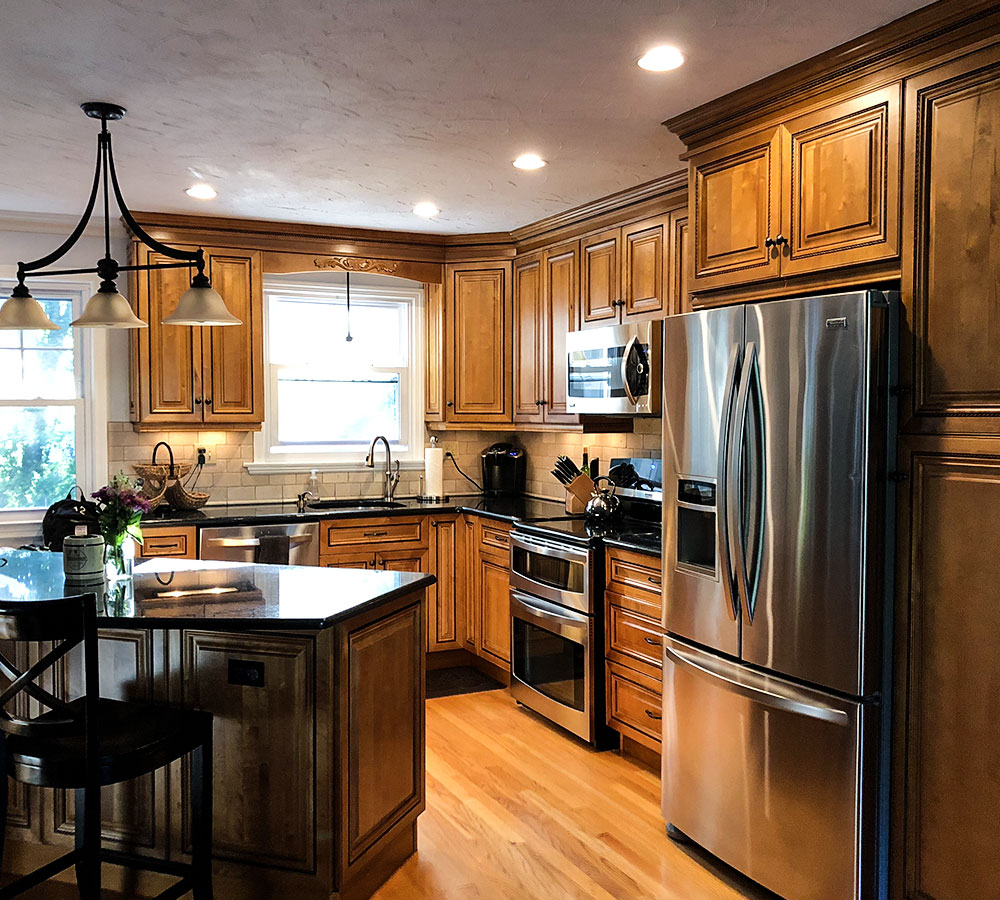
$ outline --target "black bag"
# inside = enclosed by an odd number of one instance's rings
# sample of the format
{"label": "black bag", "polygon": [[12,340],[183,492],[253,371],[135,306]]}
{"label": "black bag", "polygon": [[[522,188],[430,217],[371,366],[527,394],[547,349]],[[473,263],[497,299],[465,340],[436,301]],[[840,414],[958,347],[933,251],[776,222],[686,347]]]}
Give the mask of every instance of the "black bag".
{"label": "black bag", "polygon": [[[65,499],[57,501],[47,509],[42,523],[43,539],[45,546],[52,551],[61,552],[63,548],[63,541],[66,536],[75,534],[77,526],[86,526],[86,534],[99,534],[97,505],[93,502],[86,499],[82,488],[76,486],[69,493]],[[74,497],[75,490],[80,492],[80,500]]]}

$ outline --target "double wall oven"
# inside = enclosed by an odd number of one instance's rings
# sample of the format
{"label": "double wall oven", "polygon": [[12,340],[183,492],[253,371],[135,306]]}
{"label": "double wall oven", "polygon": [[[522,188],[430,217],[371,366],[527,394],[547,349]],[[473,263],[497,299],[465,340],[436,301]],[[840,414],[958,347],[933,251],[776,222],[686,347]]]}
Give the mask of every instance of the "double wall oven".
{"label": "double wall oven", "polygon": [[589,742],[596,743],[602,729],[603,709],[598,689],[597,668],[601,648],[595,605],[595,590],[603,581],[600,569],[601,554],[593,552],[588,545],[574,545],[562,539],[549,539],[540,529],[532,534],[530,526],[518,526],[511,538],[510,600],[512,623],[511,693],[517,701]]}

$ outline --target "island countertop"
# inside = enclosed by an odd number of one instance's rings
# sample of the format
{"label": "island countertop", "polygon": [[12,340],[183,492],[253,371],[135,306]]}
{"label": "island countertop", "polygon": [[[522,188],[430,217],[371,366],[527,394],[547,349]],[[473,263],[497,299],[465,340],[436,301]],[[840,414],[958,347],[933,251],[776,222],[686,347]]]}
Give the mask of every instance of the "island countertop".
{"label": "island countertop", "polygon": [[98,594],[98,613],[101,627],[157,629],[177,629],[210,626],[214,631],[261,630],[322,630],[374,606],[434,584],[434,576],[420,573],[232,563],[164,558],[137,562],[129,589],[106,593],[101,584],[94,586],[65,581],[61,553],[3,550],[0,557],[0,600],[37,600],[93,592]]}

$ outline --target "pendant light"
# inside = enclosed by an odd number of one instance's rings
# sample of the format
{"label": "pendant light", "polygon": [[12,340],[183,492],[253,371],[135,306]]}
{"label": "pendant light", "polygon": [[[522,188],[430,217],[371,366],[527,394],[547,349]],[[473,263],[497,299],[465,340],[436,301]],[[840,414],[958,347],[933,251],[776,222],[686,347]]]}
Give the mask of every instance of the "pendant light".
{"label": "pendant light", "polygon": [[[125,117],[126,110],[119,105],[101,102],[86,102],[80,107],[87,116],[101,121],[95,175],[89,200],[79,223],[62,245],[46,256],[34,261],[18,263],[17,283],[10,297],[0,308],[0,329],[58,329],[31,294],[24,282],[28,274],[38,277],[97,273],[101,280],[100,288],[88,301],[82,315],[71,323],[75,327],[136,329],[148,326],[134,314],[128,301],[117,289],[117,278],[121,272],[184,268],[196,268],[190,289],[180,298],[176,311],[163,320],[163,324],[224,326],[242,324],[226,307],[222,297],[213,289],[205,272],[204,250],[191,251],[175,249],[153,238],[138,225],[124,201],[116,174],[108,123]],[[105,255],[94,267],[58,270],[45,270],[60,259],[77,243],[89,221],[102,183],[105,242]],[[122,266],[111,256],[109,184],[114,194],[122,217],[132,234],[155,252],[177,262]]]}

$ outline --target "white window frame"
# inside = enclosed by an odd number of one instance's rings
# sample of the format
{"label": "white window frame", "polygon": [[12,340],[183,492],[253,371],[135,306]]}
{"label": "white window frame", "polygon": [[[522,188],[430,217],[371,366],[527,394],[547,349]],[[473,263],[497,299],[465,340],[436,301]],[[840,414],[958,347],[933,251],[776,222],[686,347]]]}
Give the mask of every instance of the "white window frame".
{"label": "white window frame", "polygon": [[[371,435],[365,442],[337,452],[321,452],[308,448],[300,450],[277,450],[277,366],[270,363],[269,344],[270,294],[324,296],[342,301],[346,300],[346,290],[343,284],[274,282],[264,282],[264,350],[266,375],[265,382],[265,418],[260,431],[254,434],[254,461],[244,465],[249,474],[301,473],[362,470]],[[393,460],[399,460],[401,469],[423,469],[424,348],[423,343],[424,290],[420,287],[402,286],[392,288],[351,282],[351,301],[388,300],[407,303],[409,311],[409,333],[408,364],[405,370],[394,367],[375,367],[374,371],[401,372],[400,386],[404,402],[401,412],[401,434],[405,437],[406,450],[397,443],[391,443]]]}
{"label": "white window frame", "polygon": [[[30,399],[31,404],[39,406],[74,406],[76,410],[76,444],[77,482],[88,495],[107,483],[108,463],[107,433],[108,427],[108,401],[107,338],[103,329],[76,329],[74,333],[75,361],[78,370],[82,396],[76,399]],[[40,297],[52,296],[73,299],[74,315],[80,315],[87,300],[98,290],[100,283],[96,276],[56,276],[32,280],[29,275],[27,285]],[[34,531],[43,519],[46,508],[24,508],[20,509],[0,509],[0,538],[22,536],[26,527]],[[4,265],[0,267],[0,303],[6,300],[16,283],[16,266]],[[0,406],[23,406],[25,398],[14,400],[0,400]],[[52,502],[62,498],[53,497]]]}

